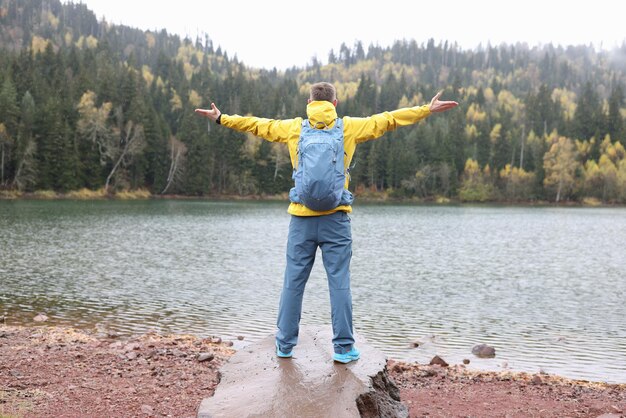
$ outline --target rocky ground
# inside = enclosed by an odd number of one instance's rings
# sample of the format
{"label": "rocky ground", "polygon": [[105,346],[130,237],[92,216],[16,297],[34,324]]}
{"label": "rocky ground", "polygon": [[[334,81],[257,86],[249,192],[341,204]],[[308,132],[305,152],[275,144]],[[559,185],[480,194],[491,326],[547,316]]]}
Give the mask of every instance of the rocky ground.
{"label": "rocky ground", "polygon": [[[192,336],[147,334],[132,338],[123,338],[110,334],[99,334],[67,328],[42,326],[18,327],[0,325],[0,418],[33,417],[194,417],[200,401],[213,393],[219,381],[219,368],[233,354],[233,350],[218,338],[200,338]],[[622,417],[626,415],[626,385],[611,385],[567,380],[553,376],[471,371],[463,366],[446,367],[411,364],[389,361],[389,370],[400,390],[402,400],[409,408],[412,417]]]}
{"label": "rocky ground", "polygon": [[135,417],[150,416],[193,417],[202,398],[212,395],[219,380],[218,369],[234,352],[218,339],[202,339],[190,336],[166,336],[147,334],[131,339],[121,339],[113,335],[98,335],[72,329],[56,327],[22,327],[0,326],[0,418],[12,417]]}
{"label": "rocky ground", "polygon": [[626,384],[614,385],[571,380],[549,375],[512,372],[493,372],[473,371],[461,365],[447,367],[411,364],[389,361],[388,366],[392,377],[400,389],[401,400],[409,407],[410,417],[574,417],[613,418],[626,417]]}

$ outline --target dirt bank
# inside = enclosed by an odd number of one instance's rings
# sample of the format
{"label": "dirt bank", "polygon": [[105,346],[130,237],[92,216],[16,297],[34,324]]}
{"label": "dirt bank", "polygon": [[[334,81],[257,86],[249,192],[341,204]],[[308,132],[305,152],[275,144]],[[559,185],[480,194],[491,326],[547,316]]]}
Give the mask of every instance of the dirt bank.
{"label": "dirt bank", "polygon": [[[0,325],[0,417],[146,417],[150,416],[194,417],[200,401],[213,393],[219,380],[219,368],[234,352],[217,338],[202,339],[194,336],[145,334],[131,339],[60,327],[17,327]],[[402,363],[389,361],[389,368],[413,417],[597,417],[605,413],[617,418],[626,414],[626,385],[595,384],[542,375],[476,372],[457,366],[447,368]]]}

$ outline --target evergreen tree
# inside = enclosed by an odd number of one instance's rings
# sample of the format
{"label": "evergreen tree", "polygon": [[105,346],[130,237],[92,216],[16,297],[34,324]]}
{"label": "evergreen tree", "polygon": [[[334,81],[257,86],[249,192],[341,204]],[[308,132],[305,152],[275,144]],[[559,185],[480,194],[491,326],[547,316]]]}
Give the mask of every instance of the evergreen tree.
{"label": "evergreen tree", "polygon": [[620,111],[624,102],[624,94],[620,83],[612,89],[608,104],[609,104],[607,123],[607,132],[611,137],[620,141],[622,145],[626,145],[626,132],[623,118]]}
{"label": "evergreen tree", "polygon": [[[602,137],[602,130],[603,118],[602,109],[598,95],[590,81],[585,83],[578,100],[573,122],[574,126],[573,133],[574,137],[584,140],[588,140],[592,138],[596,138],[596,144],[598,139]],[[592,151],[592,158],[597,159],[599,156],[599,147],[596,145]]]}
{"label": "evergreen tree", "polygon": [[35,184],[37,172],[35,159],[36,147],[34,136],[34,130],[35,114],[36,110],[34,100],[31,94],[27,91],[21,101],[21,115],[16,147],[15,172],[12,185],[20,191],[31,188]]}

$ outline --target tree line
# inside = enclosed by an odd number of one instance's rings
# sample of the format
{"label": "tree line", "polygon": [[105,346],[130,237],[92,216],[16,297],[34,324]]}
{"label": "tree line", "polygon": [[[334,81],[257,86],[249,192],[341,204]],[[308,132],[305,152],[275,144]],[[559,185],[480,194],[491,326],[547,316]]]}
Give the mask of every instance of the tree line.
{"label": "tree line", "polygon": [[100,189],[108,193],[123,190],[146,189],[154,194],[217,195],[283,195],[291,186],[291,165],[285,147],[215,126],[194,115],[193,109],[216,101],[225,113],[277,118],[304,116],[309,84],[322,80],[336,84],[339,97],[338,115],[360,116],[426,103],[438,89],[445,88],[444,97],[460,101],[458,109],[359,146],[351,172],[351,187],[358,194],[423,199],[459,199],[464,201],[595,200],[626,203],[626,135],[624,93],[626,45],[609,52],[586,46],[555,46],[529,47],[523,44],[490,46],[467,50],[450,43],[399,41],[388,47],[341,44],[337,53],[330,51],[326,64],[314,58],[308,66],[284,71],[249,68],[214,44],[208,36],[192,40],[162,32],[143,31],[98,20],[83,4],[63,4],[55,0],[0,0],[0,189],[13,191]]}

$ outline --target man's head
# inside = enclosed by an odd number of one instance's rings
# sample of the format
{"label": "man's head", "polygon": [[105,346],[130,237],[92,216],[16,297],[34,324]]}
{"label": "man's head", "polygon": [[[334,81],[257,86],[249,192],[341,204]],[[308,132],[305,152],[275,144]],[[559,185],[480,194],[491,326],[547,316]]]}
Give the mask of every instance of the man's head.
{"label": "man's head", "polygon": [[332,103],[336,106],[337,102],[336,91],[333,85],[329,83],[325,82],[319,82],[312,85],[310,91],[310,95],[309,102],[314,101],[327,101]]}

